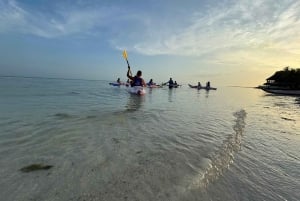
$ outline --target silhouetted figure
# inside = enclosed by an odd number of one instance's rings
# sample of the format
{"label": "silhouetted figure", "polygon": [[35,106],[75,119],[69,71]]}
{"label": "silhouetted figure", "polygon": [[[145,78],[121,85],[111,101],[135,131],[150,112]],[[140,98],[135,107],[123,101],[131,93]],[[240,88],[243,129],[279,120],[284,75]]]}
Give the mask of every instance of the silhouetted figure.
{"label": "silhouetted figure", "polygon": [[198,84],[197,88],[200,89],[202,87],[200,82],[198,82]]}
{"label": "silhouetted figure", "polygon": [[206,88],[210,88],[210,82],[209,80],[206,84]]}
{"label": "silhouetted figure", "polygon": [[173,88],[174,84],[173,80],[172,79],[171,77],[170,79],[167,83],[169,84],[169,88]]}
{"label": "silhouetted figure", "polygon": [[177,88],[178,86],[177,82],[175,81],[174,83],[174,87]]}
{"label": "silhouetted figure", "polygon": [[154,82],[153,84],[153,79],[150,79],[150,80],[147,84],[150,86],[155,84]]}

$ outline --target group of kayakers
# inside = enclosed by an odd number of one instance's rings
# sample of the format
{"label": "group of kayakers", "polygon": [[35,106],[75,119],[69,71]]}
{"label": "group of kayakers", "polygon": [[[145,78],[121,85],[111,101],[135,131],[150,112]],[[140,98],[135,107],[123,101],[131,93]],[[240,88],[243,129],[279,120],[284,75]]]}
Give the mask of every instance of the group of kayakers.
{"label": "group of kayakers", "polygon": [[128,79],[126,83],[121,82],[120,78],[118,78],[116,82],[121,85],[125,84],[123,85],[129,86],[129,84],[132,88],[134,86],[153,87],[157,87],[161,86],[166,85],[168,84],[169,88],[173,88],[173,87],[177,88],[179,86],[175,80],[174,82],[172,78],[171,78],[166,82],[161,85],[156,85],[158,84],[154,83],[152,78],[150,79],[148,83],[146,83],[142,77],[142,71],[139,70],[135,76],[132,76],[130,68],[130,66],[128,66],[128,68],[127,75]]}
{"label": "group of kayakers", "polygon": [[[171,88],[180,86],[182,85],[178,85],[177,82],[172,80],[172,78],[168,79],[170,80],[166,82],[161,85],[156,85],[153,81],[153,79],[149,79],[151,80],[146,84],[146,83],[142,77],[142,71],[140,70],[138,70],[136,75],[134,77],[131,72],[130,67],[128,60],[128,56],[126,50],[123,51],[123,56],[127,63],[128,67],[127,75],[128,79],[126,85],[127,86],[135,87],[136,86],[145,87],[149,86],[150,87],[157,87],[161,86],[166,85],[168,84],[169,88]],[[189,86],[192,86],[192,88],[198,87],[196,88],[202,88],[200,82],[198,82],[198,86],[193,86],[189,84]],[[118,78],[117,82],[117,86],[125,83],[121,83],[120,78]],[[206,84],[206,89],[208,89],[210,88],[210,84],[209,80]]]}
{"label": "group of kayakers", "polygon": [[[165,85],[166,85],[170,88],[176,88],[182,85],[180,85],[175,81],[171,78],[166,82],[161,85],[156,85],[158,84],[154,83],[152,78],[150,79],[148,83],[146,83],[142,77],[142,71],[138,70],[135,76],[132,76],[131,70],[129,65],[128,68],[127,75],[128,79],[126,83],[122,83],[120,80],[120,78],[117,79],[117,83],[122,84],[133,87],[133,86],[152,87],[161,87]],[[199,88],[204,88],[204,85],[203,87],[199,81],[198,84],[199,85],[193,86],[191,84],[192,88],[196,88],[201,89]],[[205,88],[210,88],[210,82],[209,80],[206,84]]]}
{"label": "group of kayakers", "polygon": [[[210,82],[209,80],[206,84],[205,88],[206,86],[206,88],[210,88]],[[198,82],[198,88],[201,88],[202,86],[200,82]]]}

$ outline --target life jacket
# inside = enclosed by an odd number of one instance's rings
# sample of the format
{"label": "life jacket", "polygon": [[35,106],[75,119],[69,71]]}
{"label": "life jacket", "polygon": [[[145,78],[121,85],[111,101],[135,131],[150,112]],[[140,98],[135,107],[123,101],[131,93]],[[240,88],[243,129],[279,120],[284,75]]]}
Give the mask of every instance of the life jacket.
{"label": "life jacket", "polygon": [[142,78],[140,78],[136,76],[135,76],[133,81],[131,85],[132,87],[135,86],[143,86],[142,82]]}

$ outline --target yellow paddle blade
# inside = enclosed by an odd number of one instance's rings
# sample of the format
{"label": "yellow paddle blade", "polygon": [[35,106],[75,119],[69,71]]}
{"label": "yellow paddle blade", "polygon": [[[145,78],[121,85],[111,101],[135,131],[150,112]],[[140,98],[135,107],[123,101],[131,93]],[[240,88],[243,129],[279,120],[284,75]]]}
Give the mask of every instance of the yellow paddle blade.
{"label": "yellow paddle blade", "polygon": [[127,58],[127,53],[125,49],[123,52],[123,56],[126,60]]}

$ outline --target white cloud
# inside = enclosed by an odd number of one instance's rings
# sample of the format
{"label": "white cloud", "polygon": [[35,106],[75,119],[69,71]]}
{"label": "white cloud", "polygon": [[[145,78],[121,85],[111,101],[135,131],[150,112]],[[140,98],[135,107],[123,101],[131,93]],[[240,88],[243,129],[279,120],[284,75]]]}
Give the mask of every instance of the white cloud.
{"label": "white cloud", "polygon": [[27,15],[28,15],[26,11],[25,11],[17,5],[15,1],[11,0],[10,0],[6,2],[2,1],[0,1],[0,31],[3,32],[7,30],[15,29],[16,28],[20,29],[20,27],[22,27],[26,25],[26,21],[25,19]]}
{"label": "white cloud", "polygon": [[0,32],[13,32],[36,35],[42,37],[51,38],[75,35],[85,36],[100,35],[107,31],[109,38],[102,38],[111,42],[115,48],[126,47],[142,54],[153,55],[189,55],[193,56],[214,55],[218,58],[229,51],[233,52],[242,49],[257,49],[276,52],[280,50],[296,54],[300,54],[300,2],[296,0],[258,0],[252,1],[244,0],[238,1],[230,0],[206,7],[192,13],[186,13],[179,17],[172,13],[162,16],[163,11],[156,12],[146,11],[134,8],[131,10],[113,5],[109,7],[102,7],[98,4],[89,4],[85,6],[81,3],[79,7],[75,5],[69,6],[57,6],[55,10],[44,13],[38,10],[28,10],[28,7],[23,7],[14,0],[0,0]]}
{"label": "white cloud", "polygon": [[12,0],[6,1],[0,1],[0,32],[13,32],[36,35],[42,37],[48,38],[52,38],[69,35],[76,34],[95,34],[91,32],[96,28],[100,26],[104,26],[108,25],[112,15],[116,12],[116,8],[93,8],[93,7],[82,9],[73,7],[68,10],[59,8],[51,13],[46,14],[38,11],[39,10],[28,11],[20,6],[16,1]]}
{"label": "white cloud", "polygon": [[[293,0],[258,0],[254,1],[241,1],[230,4],[223,4],[209,10],[204,13],[195,13],[192,17],[192,22],[179,32],[166,37],[160,37],[163,35],[158,32],[158,36],[156,40],[152,38],[148,41],[146,40],[134,45],[136,51],[150,55],[161,54],[186,55],[197,56],[210,53],[222,53],[236,49],[254,49],[258,48],[271,49],[279,49],[296,53],[300,53],[299,37],[300,33],[300,2]],[[293,43],[285,44],[288,40]]]}

